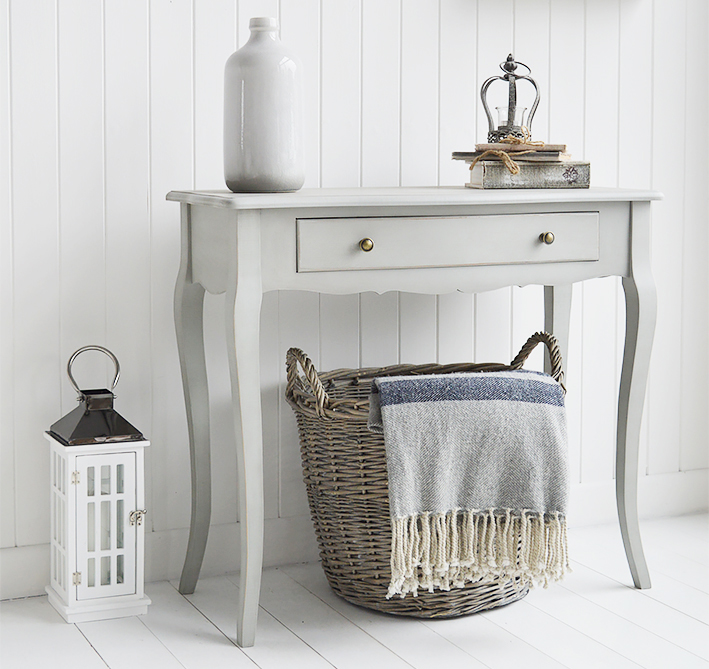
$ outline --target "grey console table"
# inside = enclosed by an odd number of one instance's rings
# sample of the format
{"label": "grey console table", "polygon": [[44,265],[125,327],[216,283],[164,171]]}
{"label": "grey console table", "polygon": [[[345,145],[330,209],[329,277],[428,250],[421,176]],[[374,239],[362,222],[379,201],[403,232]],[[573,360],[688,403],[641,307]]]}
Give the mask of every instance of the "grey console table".
{"label": "grey console table", "polygon": [[656,192],[618,189],[488,190],[442,188],[317,189],[281,194],[235,194],[225,191],[172,191],[166,198],[181,203],[182,259],[175,294],[175,318],[188,421],[192,480],[192,513],[188,549],[180,583],[182,594],[195,591],[209,530],[211,505],[209,411],[202,318],[204,293],[227,293],[227,339],[237,442],[241,553],[237,638],[239,646],[254,645],[262,566],[264,517],[259,355],[259,320],[263,292],[275,290],[302,290],[336,294],[395,291],[436,294],[458,291],[480,292],[512,285],[545,285],[545,327],[559,338],[564,356],[567,350],[572,283],[596,277],[621,276],[626,299],[626,335],[618,406],[616,484],[618,512],[626,554],[636,588],[651,587],[642,548],[637,511],[637,478],[639,434],[656,314],[656,295],[650,268],[650,201],[662,197]]}

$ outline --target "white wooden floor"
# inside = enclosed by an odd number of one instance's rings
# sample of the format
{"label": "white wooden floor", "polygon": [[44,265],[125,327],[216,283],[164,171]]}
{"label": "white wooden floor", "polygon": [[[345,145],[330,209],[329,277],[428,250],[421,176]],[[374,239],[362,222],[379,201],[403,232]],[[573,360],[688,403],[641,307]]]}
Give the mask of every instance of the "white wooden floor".
{"label": "white wooden floor", "polygon": [[360,669],[514,667],[551,669],[560,667],[689,669],[709,666],[709,528],[707,514],[643,522],[642,529],[654,587],[643,592],[632,589],[617,527],[606,526],[573,531],[570,538],[574,572],[560,585],[530,593],[524,600],[492,612],[446,621],[419,621],[382,615],[344,603],[331,592],[317,563],[265,571],[256,647],[242,650],[233,644],[238,575],[200,579],[195,595],[184,598],[176,592],[176,584],[164,582],[149,583],[146,589],[153,602],[146,616],[74,625],[65,624],[44,597],[7,601],[0,605],[0,666],[4,669],[64,668],[159,669],[214,669],[248,667],[283,669],[331,667]]}

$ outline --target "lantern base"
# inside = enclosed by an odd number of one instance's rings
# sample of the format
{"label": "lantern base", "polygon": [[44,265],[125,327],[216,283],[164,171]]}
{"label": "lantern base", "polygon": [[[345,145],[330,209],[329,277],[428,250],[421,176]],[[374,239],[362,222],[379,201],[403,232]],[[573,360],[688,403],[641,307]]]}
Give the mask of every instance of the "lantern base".
{"label": "lantern base", "polygon": [[50,585],[45,588],[48,595],[49,602],[67,623],[78,623],[126,617],[146,614],[151,601],[147,596],[138,597],[133,595],[123,597],[119,596],[101,599],[96,599],[84,602],[67,605]]}

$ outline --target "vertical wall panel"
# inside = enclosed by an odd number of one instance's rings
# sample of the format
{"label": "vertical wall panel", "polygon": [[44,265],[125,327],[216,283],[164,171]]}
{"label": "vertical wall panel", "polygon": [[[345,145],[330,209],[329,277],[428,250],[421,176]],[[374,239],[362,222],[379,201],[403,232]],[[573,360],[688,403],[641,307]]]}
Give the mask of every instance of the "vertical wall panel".
{"label": "vertical wall panel", "polygon": [[303,66],[304,114],[305,188],[318,187],[320,183],[320,75],[320,0],[301,0],[297,3],[291,2],[281,3],[280,10],[281,36],[283,41],[295,51]]}
{"label": "vertical wall panel", "polygon": [[0,548],[9,547],[15,545],[15,525],[14,482],[15,476],[14,447],[14,395],[13,391],[14,373],[13,316],[13,251],[12,220],[11,120],[10,107],[10,45],[9,0],[1,0],[0,5],[0,43],[2,47],[0,51],[0,508],[4,509],[0,517]]}
{"label": "vertical wall panel", "polygon": [[474,48],[477,28],[477,1],[465,0],[440,0],[440,16],[439,119],[439,185],[463,185],[469,178],[468,165],[460,161],[452,161],[451,154],[455,151],[473,151],[476,143],[483,141],[475,135],[477,114],[483,114],[478,94],[479,84],[477,78],[476,57]]}
{"label": "vertical wall panel", "polygon": [[[600,323],[602,327],[583,330],[583,413],[593,419],[583,421],[582,434],[582,464],[584,481],[609,480],[613,474],[615,446],[615,422],[618,379],[616,348],[617,344],[617,278],[588,281],[583,286],[584,323]],[[615,186],[617,181],[618,96],[619,0],[602,0],[586,4],[585,156],[591,163],[592,184],[599,186]]]}
{"label": "vertical wall panel", "polygon": [[362,165],[361,186],[399,186],[400,168],[400,116],[403,112],[400,105],[401,29],[400,0],[362,0]]}
{"label": "vertical wall panel", "polygon": [[[222,188],[222,83],[224,60],[249,37],[248,22],[252,16],[278,16],[282,37],[304,61],[306,187],[462,184],[468,172],[449,155],[486,138],[487,126],[478,97],[479,86],[510,52],[529,65],[542,86],[542,102],[533,129],[536,138],[566,143],[574,157],[591,159],[593,185],[651,186],[665,192],[666,201],[654,204],[653,266],[660,295],[648,417],[643,426],[651,474],[706,468],[707,398],[707,128],[699,122],[707,114],[707,8],[704,0],[340,0],[167,0],[41,1],[0,0],[0,34],[6,35],[0,65],[0,127],[0,213],[0,413],[1,546],[47,542],[46,447],[40,433],[74,404],[64,371],[67,354],[90,338],[116,351],[123,368],[117,408],[152,439],[147,461],[150,522],[157,531],[186,527],[189,516],[187,435],[172,315],[172,296],[179,255],[179,209],[163,199],[169,189]],[[286,347],[301,345],[321,368],[389,364],[402,360],[507,360],[530,332],[542,326],[541,289],[530,287],[483,294],[320,296],[303,292],[264,295],[261,325],[266,516],[301,516],[306,510],[293,415],[284,400]],[[573,481],[609,481],[613,474],[614,421],[624,306],[614,279],[575,285],[567,372],[570,452]],[[235,521],[235,461],[225,353],[223,297],[210,297],[206,309],[214,438],[214,523]],[[92,354],[76,367],[79,380],[108,376],[111,367]]]}
{"label": "vertical wall panel", "polygon": [[[566,144],[569,152],[577,159],[584,159],[585,86],[583,74],[586,66],[585,53],[585,8],[583,0],[551,0],[550,7],[549,54],[549,141]],[[581,446],[583,383],[583,291],[581,283],[573,287],[568,359],[566,363],[566,376],[567,394],[565,400],[567,409],[569,436],[569,446],[572,480],[581,482]]]}
{"label": "vertical wall panel", "polygon": [[342,0],[337,3],[321,1],[321,178],[320,183],[322,187],[350,187],[360,185],[360,144],[361,128],[360,124],[361,26],[361,9],[359,0]]}
{"label": "vertical wall panel", "polygon": [[208,3],[198,2],[194,4],[194,175],[195,189],[215,189],[224,188],[223,160],[223,102],[224,68],[227,59],[236,49],[236,5],[234,0],[213,0]]}
{"label": "vertical wall panel", "polygon": [[401,30],[401,168],[400,186],[426,186],[437,184],[438,141],[439,39],[439,16],[438,3],[428,2],[415,6],[410,3],[402,3]]}
{"label": "vertical wall panel", "polygon": [[398,293],[391,292],[380,295],[368,292],[360,294],[360,329],[361,333],[360,354],[360,364],[364,367],[375,367],[396,364],[399,358],[398,317]]}
{"label": "vertical wall panel", "polygon": [[[106,279],[105,270],[103,92],[103,21],[101,4],[88,0],[77,2],[61,2],[57,3],[58,15],[59,168],[60,264],[61,283],[60,312],[61,321],[60,350],[65,359],[81,346],[106,342]],[[80,387],[101,387],[105,382],[106,357],[98,353],[88,353],[77,360],[75,376]],[[75,392],[68,383],[62,383],[62,415],[72,409],[76,402]]]}
{"label": "vertical wall panel", "polygon": [[436,305],[436,296],[401,293],[399,297],[399,363],[423,363],[435,361],[437,347],[436,336],[437,332],[436,321],[437,312]]}
{"label": "vertical wall panel", "polygon": [[681,377],[677,359],[681,338],[677,334],[682,321],[681,307],[683,230],[677,223],[685,215],[684,204],[686,161],[685,146],[682,140],[685,136],[685,117],[677,111],[685,106],[686,1],[681,0],[671,3],[659,1],[654,2],[653,103],[652,107],[653,187],[663,192],[666,199],[653,205],[653,236],[652,240],[653,270],[658,292],[658,316],[651,367],[649,407],[650,434],[648,469],[652,475],[679,471],[680,453]]}
{"label": "vertical wall panel", "polygon": [[[279,304],[279,356],[281,372],[281,395],[285,389],[285,353],[289,347],[300,347],[311,359],[317,368],[320,368],[319,351],[319,299],[318,294],[298,291],[280,293]],[[281,437],[280,458],[280,517],[289,517],[307,514],[307,502],[302,477],[295,416],[290,406],[284,401],[280,402],[280,433]]]}
{"label": "vertical wall panel", "polygon": [[707,309],[700,306],[709,304],[709,276],[707,260],[709,256],[709,200],[706,189],[709,164],[706,148],[709,143],[708,124],[696,121],[695,110],[709,109],[709,53],[707,37],[709,6],[701,0],[691,0],[687,3],[686,76],[685,125],[686,149],[684,240],[682,265],[681,382],[680,468],[685,471],[709,466],[709,363],[709,322]]}
{"label": "vertical wall panel", "polygon": [[[143,0],[111,0],[105,3],[104,29],[105,75],[105,212],[107,345],[117,356],[123,369],[118,388],[116,407],[123,416],[152,439],[152,420],[151,309],[150,222],[149,218],[150,144],[148,104],[148,13]],[[146,454],[146,503],[150,509],[155,509],[151,479],[152,454],[149,448]],[[146,517],[147,526],[153,526],[153,513]]]}
{"label": "vertical wall panel", "polygon": [[16,542],[20,545],[46,543],[48,535],[48,451],[42,432],[60,417],[60,392],[65,380],[59,347],[60,297],[59,237],[58,226],[56,19],[54,2],[13,3],[10,13],[11,28],[12,164],[14,307],[15,374],[14,379],[15,417]]}
{"label": "vertical wall panel", "polygon": [[437,336],[438,346],[437,361],[442,364],[450,362],[459,362],[474,361],[474,333],[475,329],[474,314],[474,295],[462,293],[453,293],[445,295],[438,296],[437,325],[438,329]]}
{"label": "vertical wall panel", "polygon": [[193,184],[193,138],[192,3],[188,0],[152,0],[150,7],[150,85],[151,179],[150,202],[151,228],[151,283],[153,398],[152,444],[149,451],[152,467],[153,497],[164,502],[156,507],[153,520],[155,529],[183,527],[189,523],[189,470],[185,456],[187,452],[187,432],[173,321],[173,295],[180,255],[179,207],[174,203],[165,201],[165,194],[171,190],[192,188]]}
{"label": "vertical wall panel", "polygon": [[[478,7],[477,36],[477,76],[479,87],[489,77],[501,75],[499,63],[504,61],[509,53],[513,51],[514,39],[514,13],[512,0],[495,1],[487,0],[479,0]],[[505,288],[477,295],[475,303],[475,358],[477,362],[494,361],[504,362],[509,357],[511,346],[511,289]],[[507,106],[507,84],[501,81],[495,81],[488,90],[487,98],[495,123],[497,122],[495,106]],[[486,115],[483,111],[477,115],[477,133],[478,141],[486,141],[489,128]]]}
{"label": "vertical wall panel", "polygon": [[[519,60],[529,66],[540,91],[540,103],[533,119],[531,130],[534,140],[550,142],[549,122],[550,118],[549,108],[550,102],[549,90],[550,50],[550,0],[538,0],[534,2],[515,2],[514,56]],[[543,329],[544,321],[543,286],[528,286],[523,288],[513,287],[511,299],[511,345],[510,356],[514,356],[530,335]],[[521,81],[518,86],[518,104],[526,106],[528,115],[534,102],[534,89],[529,82]],[[525,365],[528,369],[543,369],[544,352],[539,345]]]}
{"label": "vertical wall panel", "polygon": [[[231,0],[220,0],[208,3],[198,2],[193,3],[193,47],[194,153],[193,176],[195,188],[215,189],[224,188],[223,165],[223,102],[224,68],[227,58],[236,50],[236,4]],[[236,456],[234,447],[234,427],[230,397],[231,389],[226,349],[225,297],[207,296],[204,309],[205,343],[210,395],[211,423],[211,453],[214,490],[220,492],[212,497],[212,522],[216,524],[236,521]]]}
{"label": "vertical wall panel", "polygon": [[[652,91],[653,74],[651,65],[653,36],[652,15],[652,0],[641,0],[633,3],[620,2],[619,94],[618,125],[618,186],[623,187],[650,188],[652,184]],[[618,368],[622,363],[625,326],[624,313],[625,301],[622,289],[618,291]],[[647,430],[641,430],[642,439],[640,449],[639,470],[644,473],[647,465]],[[643,423],[647,423],[649,413],[646,399]],[[645,67],[638,67],[638,63],[646,63]]]}

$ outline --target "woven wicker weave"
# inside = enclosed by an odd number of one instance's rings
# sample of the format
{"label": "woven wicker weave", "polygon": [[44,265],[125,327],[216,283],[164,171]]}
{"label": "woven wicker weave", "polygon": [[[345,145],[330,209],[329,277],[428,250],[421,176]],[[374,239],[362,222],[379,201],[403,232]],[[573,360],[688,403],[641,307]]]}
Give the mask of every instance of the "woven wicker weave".
{"label": "woven wicker weave", "polygon": [[386,460],[383,437],[367,429],[371,380],[376,377],[519,369],[537,344],[544,341],[552,362],[552,376],[561,383],[563,374],[558,344],[552,335],[537,333],[530,338],[510,365],[487,363],[400,365],[381,368],[343,369],[319,374],[308,357],[300,349],[290,349],[287,354],[287,400],[295,411],[300,435],[303,471],[312,518],[314,523],[324,571],[333,591],[354,604],[393,614],[430,618],[459,616],[493,608],[518,600],[527,595],[528,589],[515,582],[474,583],[449,591],[419,592],[418,597],[385,599],[391,575],[390,566],[391,535]]}

